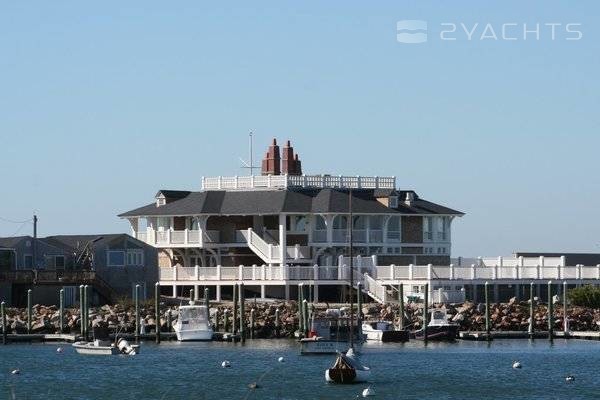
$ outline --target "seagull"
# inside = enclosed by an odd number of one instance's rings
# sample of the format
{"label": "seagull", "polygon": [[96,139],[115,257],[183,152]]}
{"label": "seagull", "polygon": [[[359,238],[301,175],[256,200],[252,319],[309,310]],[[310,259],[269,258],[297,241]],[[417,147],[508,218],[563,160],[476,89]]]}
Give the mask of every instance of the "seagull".
{"label": "seagull", "polygon": [[362,396],[365,397],[375,396],[375,393],[373,389],[372,390],[370,386],[368,387],[362,391]]}
{"label": "seagull", "polygon": [[226,360],[224,361],[223,361],[221,365],[223,369],[224,368],[228,368],[231,367],[230,362]]}
{"label": "seagull", "polygon": [[56,350],[57,353],[63,353],[63,349],[62,347],[58,347]]}
{"label": "seagull", "polygon": [[11,374],[16,375],[20,374],[20,370],[19,369],[15,369],[11,371]]}
{"label": "seagull", "polygon": [[567,375],[565,379],[567,383],[568,382],[571,382],[575,380],[575,377],[572,375]]}
{"label": "seagull", "polygon": [[283,363],[284,361],[284,357],[279,357],[278,360],[279,363]]}
{"label": "seagull", "polygon": [[518,361],[514,361],[512,367],[514,369],[520,369],[522,366],[520,362]]}

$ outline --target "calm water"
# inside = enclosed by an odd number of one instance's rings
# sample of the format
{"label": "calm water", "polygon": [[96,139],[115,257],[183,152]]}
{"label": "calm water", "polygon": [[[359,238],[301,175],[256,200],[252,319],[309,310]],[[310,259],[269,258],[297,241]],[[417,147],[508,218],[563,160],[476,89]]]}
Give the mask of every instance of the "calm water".
{"label": "calm water", "polygon": [[[149,343],[143,344],[141,354],[135,357],[112,356],[98,357],[77,355],[67,344],[63,354],[56,353],[57,344],[26,344],[0,347],[0,399],[220,399],[355,399],[368,384],[340,386],[325,384],[324,371],[333,360],[333,356],[300,356],[294,341],[248,341],[245,346],[222,343],[164,343],[159,346]],[[600,342],[556,340],[552,346],[545,340],[498,340],[489,345],[478,342],[460,342],[453,344],[430,344],[426,349],[419,343],[363,346],[361,360],[372,368],[372,383],[377,399],[600,399]],[[512,361],[518,359],[523,363],[522,370],[512,370]],[[225,358],[231,362],[232,368],[222,369],[220,365]],[[251,391],[246,385],[259,381],[260,388]],[[566,374],[575,374],[575,382],[565,383]],[[21,369],[21,375],[11,375],[9,371],[15,368]],[[286,357],[284,363],[277,363],[278,356]]]}

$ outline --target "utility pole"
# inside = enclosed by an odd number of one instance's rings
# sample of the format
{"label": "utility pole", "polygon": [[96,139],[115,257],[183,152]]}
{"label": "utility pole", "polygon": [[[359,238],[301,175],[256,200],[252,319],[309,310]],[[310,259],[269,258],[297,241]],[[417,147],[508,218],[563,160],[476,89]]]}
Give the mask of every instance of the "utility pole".
{"label": "utility pole", "polygon": [[352,203],[352,190],[350,187],[349,192],[349,219],[348,223],[349,231],[349,238],[350,268],[350,331],[350,348],[354,349],[353,348],[354,342],[353,334],[354,336],[354,323],[353,300],[353,241],[353,226]]}

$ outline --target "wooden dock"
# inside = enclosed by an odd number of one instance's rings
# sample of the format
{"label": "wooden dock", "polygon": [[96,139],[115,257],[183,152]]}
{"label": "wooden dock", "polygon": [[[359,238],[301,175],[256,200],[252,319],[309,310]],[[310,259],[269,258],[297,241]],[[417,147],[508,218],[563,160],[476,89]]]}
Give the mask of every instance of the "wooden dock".
{"label": "wooden dock", "polygon": [[[531,338],[540,339],[548,339],[548,331],[536,331],[531,335],[526,331],[492,331],[490,333],[491,339],[527,339]],[[594,340],[600,340],[600,331],[569,332],[567,335],[562,331],[555,331],[553,334],[553,338],[577,339]],[[488,339],[486,331],[461,331],[459,334],[459,338],[463,340],[484,341]]]}

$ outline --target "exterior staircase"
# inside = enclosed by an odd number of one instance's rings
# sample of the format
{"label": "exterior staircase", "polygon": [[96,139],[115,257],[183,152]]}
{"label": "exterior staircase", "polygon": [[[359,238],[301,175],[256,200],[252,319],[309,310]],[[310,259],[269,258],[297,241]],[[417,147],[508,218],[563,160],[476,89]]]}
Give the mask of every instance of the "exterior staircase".
{"label": "exterior staircase", "polygon": [[[282,249],[280,245],[271,244],[266,241],[250,227],[246,230],[241,232],[248,245],[249,248],[267,264],[277,264],[281,262],[281,253]],[[286,259],[292,259],[296,262],[307,262],[311,261],[307,254],[302,254],[298,246],[288,246],[286,250]]]}

